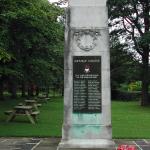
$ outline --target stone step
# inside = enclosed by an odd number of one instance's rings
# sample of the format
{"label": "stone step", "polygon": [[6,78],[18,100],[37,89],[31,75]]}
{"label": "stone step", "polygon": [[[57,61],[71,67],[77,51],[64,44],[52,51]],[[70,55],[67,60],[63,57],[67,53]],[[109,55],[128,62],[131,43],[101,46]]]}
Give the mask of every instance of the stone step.
{"label": "stone step", "polygon": [[115,144],[112,140],[102,139],[72,139],[74,140],[63,141],[60,143],[57,150],[115,150]]}
{"label": "stone step", "polygon": [[90,148],[92,149],[86,148],[60,148],[56,150],[116,150],[116,148]]}

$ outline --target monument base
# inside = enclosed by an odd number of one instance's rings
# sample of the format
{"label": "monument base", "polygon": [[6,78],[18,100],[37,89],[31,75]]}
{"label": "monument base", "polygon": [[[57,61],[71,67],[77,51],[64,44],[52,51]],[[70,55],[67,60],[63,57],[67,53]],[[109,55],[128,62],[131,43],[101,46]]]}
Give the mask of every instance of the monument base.
{"label": "monument base", "polygon": [[115,144],[112,140],[102,139],[74,139],[66,141],[61,141],[59,145],[58,146],[57,150],[115,150]]}

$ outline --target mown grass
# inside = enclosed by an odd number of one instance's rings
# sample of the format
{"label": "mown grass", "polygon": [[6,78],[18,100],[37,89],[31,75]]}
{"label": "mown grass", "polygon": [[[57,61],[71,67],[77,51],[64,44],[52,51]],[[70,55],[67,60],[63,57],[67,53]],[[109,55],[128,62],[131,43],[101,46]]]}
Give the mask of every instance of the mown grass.
{"label": "mown grass", "polygon": [[150,107],[141,107],[138,102],[134,101],[136,102],[113,102],[112,105],[112,120],[113,134],[113,138],[150,138]]}
{"label": "mown grass", "polygon": [[30,123],[27,117],[19,116],[15,118],[13,122],[11,122],[7,123],[6,120],[7,116],[3,112],[10,109],[14,106],[20,102],[22,102],[23,101],[19,99],[17,100],[13,100],[1,101],[0,104],[0,134],[1,138],[2,136],[6,137],[6,136],[25,137],[31,137],[29,136],[36,137],[40,137],[57,136],[61,136],[61,132],[63,113],[63,101],[62,97],[55,97],[48,101],[48,103],[44,103],[40,108],[40,114],[38,118],[38,123],[34,125]]}
{"label": "mown grass", "polygon": [[[10,109],[21,101],[20,99],[16,100],[12,100],[0,101],[0,136],[3,137],[11,136],[18,137],[56,137],[61,136],[61,130],[63,118],[63,98],[61,97],[57,97],[53,98],[49,101],[41,106],[40,111],[41,111],[39,116],[38,123],[34,125],[30,123],[26,117],[18,117],[12,122],[7,123],[6,120],[7,115],[4,115],[4,111]],[[112,122],[113,134],[113,138],[150,138],[150,107],[141,107],[138,102],[125,102],[113,101],[112,104]]]}

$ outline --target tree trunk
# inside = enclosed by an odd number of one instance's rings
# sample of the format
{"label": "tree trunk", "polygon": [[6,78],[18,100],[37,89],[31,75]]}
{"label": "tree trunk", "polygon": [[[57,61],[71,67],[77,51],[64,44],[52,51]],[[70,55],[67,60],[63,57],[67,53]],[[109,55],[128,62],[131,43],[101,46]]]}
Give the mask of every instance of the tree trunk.
{"label": "tree trunk", "polygon": [[53,97],[55,97],[56,92],[56,88],[54,86],[53,91]]}
{"label": "tree trunk", "polygon": [[4,100],[4,93],[3,95],[4,90],[4,86],[3,79],[0,79],[0,100]]}
{"label": "tree trunk", "polygon": [[33,97],[34,95],[34,86],[33,88],[34,85],[32,83],[28,85],[28,95],[29,97]]}
{"label": "tree trunk", "polygon": [[65,88],[61,87],[61,96],[64,96],[64,89]]}
{"label": "tree trunk", "polygon": [[22,97],[25,97],[26,96],[25,91],[26,93],[26,86],[25,81],[22,81],[22,83],[21,87],[22,85],[21,89],[22,93]]}
{"label": "tree trunk", "polygon": [[[148,93],[149,79],[149,55],[150,49],[149,44],[144,43],[146,44],[141,48],[143,48],[143,52],[142,59],[143,64],[142,73],[143,73],[142,76],[142,95],[141,106],[145,106],[150,105],[150,101],[148,97]],[[149,4],[149,0],[145,0],[143,4],[144,19],[145,33],[148,33],[150,28],[149,12],[150,10]]]}
{"label": "tree trunk", "polygon": [[13,82],[8,83],[10,84],[10,90],[11,96],[12,98],[16,98],[17,96],[17,87],[16,83],[12,81]]}
{"label": "tree trunk", "polygon": [[36,96],[39,96],[39,88],[40,87],[36,86]]}
{"label": "tree trunk", "polygon": [[46,86],[46,96],[48,99],[49,93],[49,86]]}
{"label": "tree trunk", "polygon": [[147,48],[143,49],[142,62],[143,62],[142,69],[142,95],[141,102],[141,106],[145,106],[150,105],[150,102],[148,97],[148,93],[149,79],[149,47],[145,47]]}

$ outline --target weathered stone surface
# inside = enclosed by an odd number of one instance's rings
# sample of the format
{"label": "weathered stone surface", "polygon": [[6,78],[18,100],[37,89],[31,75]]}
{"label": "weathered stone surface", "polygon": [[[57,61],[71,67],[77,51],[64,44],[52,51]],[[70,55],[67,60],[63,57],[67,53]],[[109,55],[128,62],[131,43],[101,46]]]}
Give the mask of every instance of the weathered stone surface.
{"label": "weathered stone surface", "polygon": [[86,7],[71,7],[71,18],[70,27],[73,28],[94,28],[98,27],[101,28],[105,28],[107,23],[108,23],[107,12],[107,7],[105,6],[103,7],[99,6],[101,7],[95,6],[90,6]]}
{"label": "weathered stone surface", "polygon": [[87,1],[83,0],[69,0],[69,5],[72,6],[79,6],[77,7],[81,6],[79,7],[84,6],[106,6],[106,1],[108,0],[85,0]]}
{"label": "weathered stone surface", "polygon": [[114,144],[115,143],[110,140],[100,139],[89,140],[87,139],[88,140],[77,139],[79,140],[75,139],[71,139],[73,140],[69,140],[66,142],[67,141],[63,142],[63,140],[59,146],[59,149],[62,150],[85,150],[83,149],[88,150],[99,150],[97,149],[102,150],[115,150]]}
{"label": "weathered stone surface", "polygon": [[[59,150],[115,150],[117,149],[113,147],[105,148],[68,148],[60,147]],[[148,146],[148,148],[149,148],[149,147]],[[148,149],[147,148],[147,150],[148,150]]]}
{"label": "weathered stone surface", "polygon": [[[67,13],[67,17],[65,37],[64,68],[64,121],[62,131],[62,140],[58,146],[58,150],[66,150],[73,149],[71,150],[79,149],[77,150],[84,149],[86,150],[91,149],[109,150],[114,149],[114,143],[112,140],[111,115],[110,87],[110,67],[109,36],[107,23],[108,21],[107,13],[106,0],[70,0],[68,9]],[[94,104],[92,108],[92,103],[88,104],[88,100],[92,100],[84,93],[90,91],[89,89],[92,84],[89,86],[87,80],[94,81],[98,86],[98,90],[95,89],[95,93],[91,92],[94,94],[100,95],[100,99],[95,96],[94,102],[98,102],[99,106],[97,108]],[[89,75],[90,73],[92,76],[92,68],[93,64],[88,61],[84,61],[86,56],[87,59],[96,58],[100,60],[97,64],[100,67],[97,67],[97,72],[93,70],[93,77],[97,74],[99,78],[93,79],[88,77],[84,71],[84,64],[91,67]],[[79,64],[77,65],[73,64],[75,58],[83,62]],[[83,93],[79,95],[78,88],[81,89],[81,87],[87,89],[82,91]],[[78,71],[74,72],[76,66],[77,71],[79,67],[81,71],[82,69],[82,74],[78,73]],[[81,109],[84,108],[83,111],[78,111],[77,106],[80,106]],[[79,83],[84,80],[87,82],[82,82],[82,87]],[[76,77],[81,75],[81,77]],[[80,100],[80,103],[77,102]],[[100,100],[100,103],[97,101]],[[84,78],[87,77],[88,79]],[[75,88],[76,90],[72,89]],[[90,107],[87,106],[91,105]],[[99,92],[99,94],[96,93]]]}

